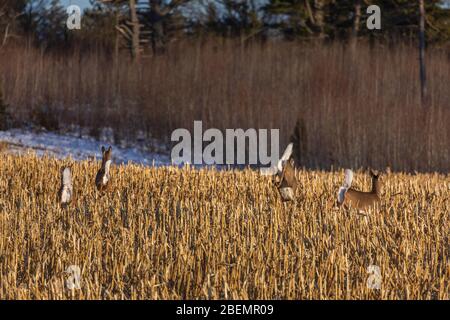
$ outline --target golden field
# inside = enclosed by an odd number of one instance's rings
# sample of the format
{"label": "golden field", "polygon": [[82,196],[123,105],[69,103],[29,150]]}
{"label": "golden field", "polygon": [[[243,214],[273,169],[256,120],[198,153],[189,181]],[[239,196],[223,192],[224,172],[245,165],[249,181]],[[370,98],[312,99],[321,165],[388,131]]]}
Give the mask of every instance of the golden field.
{"label": "golden field", "polygon": [[[296,203],[282,203],[270,177],[263,177],[256,171],[222,171],[174,167],[150,168],[133,165],[113,166],[111,191],[101,198],[93,183],[100,163],[93,161],[85,162],[0,154],[0,299],[450,299],[450,176],[434,174],[411,175],[396,173],[383,175],[383,200],[379,209],[366,215],[336,208],[336,193],[343,180],[343,172],[298,171],[299,186]],[[60,208],[57,199],[61,168],[68,164],[72,165],[76,198],[68,208]],[[381,290],[371,289],[367,285],[369,265],[379,266],[381,273]],[[66,282],[70,275],[66,270],[73,265],[80,267],[80,289],[67,289]],[[353,186],[366,190],[370,188],[369,175],[357,171]]]}

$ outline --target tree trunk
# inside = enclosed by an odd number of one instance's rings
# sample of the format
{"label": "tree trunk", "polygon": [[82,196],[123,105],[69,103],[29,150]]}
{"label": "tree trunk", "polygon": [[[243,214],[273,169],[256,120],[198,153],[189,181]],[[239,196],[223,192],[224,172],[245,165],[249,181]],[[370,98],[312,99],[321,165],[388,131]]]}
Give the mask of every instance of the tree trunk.
{"label": "tree trunk", "polygon": [[425,7],[424,0],[419,0],[420,17],[419,36],[419,50],[420,72],[421,97],[422,106],[425,106],[426,96],[427,92],[426,81],[425,56]]}
{"label": "tree trunk", "polygon": [[137,62],[141,61],[140,60],[140,26],[137,14],[136,5],[136,0],[130,0],[129,3],[131,19],[133,33],[132,36],[132,53],[133,59]]}
{"label": "tree trunk", "polygon": [[354,9],[354,16],[352,32],[351,39],[351,49],[353,52],[356,48],[357,43],[358,39],[358,35],[360,27],[361,15],[361,0],[355,0]]}
{"label": "tree trunk", "polygon": [[9,35],[9,23],[6,27],[4,34],[3,41],[2,40],[2,45],[1,45],[2,47],[5,46]]}
{"label": "tree trunk", "polygon": [[118,63],[119,54],[120,36],[119,32],[117,29],[119,26],[119,12],[118,8],[115,8],[115,34],[114,53],[114,62],[116,66]]}
{"label": "tree trunk", "polygon": [[324,0],[315,0],[314,3],[314,20],[315,26],[318,31],[319,35],[319,38],[323,38],[324,34],[325,19],[324,8]]}
{"label": "tree trunk", "polygon": [[163,23],[164,19],[168,12],[162,12],[164,11],[161,7],[161,0],[149,0],[150,8],[151,12],[150,19],[152,30],[151,40],[153,52],[155,54],[160,54],[165,52],[165,32]]}

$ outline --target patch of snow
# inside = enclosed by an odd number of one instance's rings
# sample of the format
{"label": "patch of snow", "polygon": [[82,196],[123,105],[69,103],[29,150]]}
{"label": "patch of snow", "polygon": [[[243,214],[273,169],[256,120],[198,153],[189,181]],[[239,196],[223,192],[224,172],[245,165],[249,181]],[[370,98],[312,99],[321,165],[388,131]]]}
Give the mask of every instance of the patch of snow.
{"label": "patch of snow", "polygon": [[[8,152],[16,154],[22,154],[26,152],[30,149],[34,150],[39,157],[46,154],[62,159],[71,156],[74,160],[101,159],[101,146],[106,144],[102,142],[91,137],[66,134],[62,134],[51,132],[39,132],[28,129],[12,129],[7,131],[0,131],[0,142],[5,142],[8,146]],[[152,166],[171,165],[170,155],[158,152],[152,152],[136,146],[128,147],[107,143],[113,147],[113,161],[118,164],[131,162],[148,166]]]}

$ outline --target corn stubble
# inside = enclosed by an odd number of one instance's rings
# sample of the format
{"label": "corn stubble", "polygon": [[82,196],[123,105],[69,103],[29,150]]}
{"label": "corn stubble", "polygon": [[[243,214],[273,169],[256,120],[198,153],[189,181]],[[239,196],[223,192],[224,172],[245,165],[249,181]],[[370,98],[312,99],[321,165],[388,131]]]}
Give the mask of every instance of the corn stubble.
{"label": "corn stubble", "polygon": [[[342,172],[298,171],[299,186],[295,202],[282,203],[270,179],[250,170],[219,172],[211,169],[173,168],[146,168],[135,165],[112,166],[112,189],[105,195],[100,197],[93,182],[100,163],[92,161],[73,162],[75,200],[66,208],[60,208],[57,197],[60,169],[69,162],[31,155],[19,157],[3,154],[0,159],[0,299],[313,299],[450,299],[449,229],[450,221],[449,176],[433,174],[391,174],[384,176],[381,209],[366,216],[336,208],[336,192],[342,181]],[[379,265],[382,277],[380,290],[367,288],[369,265]],[[67,289],[68,267],[74,265],[80,267],[80,289]],[[366,188],[371,184],[367,175],[356,173],[354,183],[358,188]]]}

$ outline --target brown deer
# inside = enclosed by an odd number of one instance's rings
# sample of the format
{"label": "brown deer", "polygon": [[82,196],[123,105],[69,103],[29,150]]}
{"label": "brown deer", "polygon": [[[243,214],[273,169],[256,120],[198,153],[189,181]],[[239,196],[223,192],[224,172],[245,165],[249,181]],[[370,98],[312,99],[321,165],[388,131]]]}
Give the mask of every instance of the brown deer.
{"label": "brown deer", "polygon": [[95,182],[97,189],[101,192],[103,192],[107,190],[109,186],[110,180],[110,167],[112,162],[111,158],[112,154],[112,148],[111,146],[106,150],[104,146],[102,146],[102,164],[96,176]]}
{"label": "brown deer", "polygon": [[345,171],[345,177],[343,186],[339,188],[338,195],[338,203],[341,207],[342,204],[347,209],[351,207],[359,210],[359,212],[363,212],[367,210],[376,206],[380,202],[381,184],[379,179],[380,177],[380,173],[376,171],[370,170],[370,174],[372,178],[372,189],[370,192],[366,192],[358,191],[352,188],[351,187],[353,176],[353,172],[347,168]]}
{"label": "brown deer", "polygon": [[287,147],[278,163],[277,172],[278,182],[276,182],[276,186],[278,189],[283,202],[290,201],[294,200],[296,188],[297,188],[297,180],[295,174],[295,166],[293,158],[291,157],[292,153],[293,145],[291,142]]}
{"label": "brown deer", "polygon": [[62,169],[61,180],[61,185],[58,194],[58,196],[61,206],[65,207],[66,206],[71,202],[73,194],[73,190],[72,179],[71,169],[69,167],[65,167]]}

